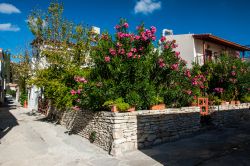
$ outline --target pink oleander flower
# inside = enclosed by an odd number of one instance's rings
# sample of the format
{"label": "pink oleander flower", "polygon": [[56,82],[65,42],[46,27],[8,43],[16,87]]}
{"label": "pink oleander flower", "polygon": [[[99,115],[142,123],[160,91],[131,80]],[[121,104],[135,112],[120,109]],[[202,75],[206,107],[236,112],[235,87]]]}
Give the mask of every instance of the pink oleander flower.
{"label": "pink oleander flower", "polygon": [[138,59],[140,59],[141,55],[138,55]]}
{"label": "pink oleander flower", "polygon": [[137,34],[134,38],[137,40],[141,39],[140,38],[139,34],[138,36]]}
{"label": "pink oleander flower", "polygon": [[74,95],[78,93],[76,91],[72,89],[70,92],[72,96],[73,95]]}
{"label": "pink oleander flower", "polygon": [[172,66],[171,64],[171,69],[177,71],[178,69],[178,64],[173,64]]}
{"label": "pink oleander flower", "polygon": [[109,52],[111,55],[116,55],[116,49],[115,51],[112,47],[111,49],[110,47]]}
{"label": "pink oleander flower", "polygon": [[130,27],[128,26],[130,25],[126,22],[122,25],[126,28]]}
{"label": "pink oleander flower", "polygon": [[128,54],[127,52],[127,57],[130,58],[134,55],[132,54],[134,53],[130,52]]}
{"label": "pink oleander flower", "polygon": [[142,32],[141,35],[142,40],[145,41],[149,38],[147,37],[145,32]]}
{"label": "pink oleander flower", "polygon": [[223,93],[224,89],[222,88],[221,88],[217,87],[219,88],[214,88],[214,91],[217,93]]}
{"label": "pink oleander flower", "polygon": [[198,83],[195,78],[194,80],[193,78],[192,83],[193,87],[194,86],[198,85]]}
{"label": "pink oleander flower", "polygon": [[150,29],[153,34],[156,33],[157,30],[156,27],[152,26],[151,27]]}
{"label": "pink oleander flower", "polygon": [[189,79],[191,76],[190,70],[188,70],[188,68],[185,72],[185,77],[186,75]]}
{"label": "pink oleander flower", "polygon": [[120,39],[124,37],[122,32],[117,32],[117,36],[119,40]]}
{"label": "pink oleander flower", "polygon": [[83,77],[75,76],[74,79],[76,82],[87,83],[87,80]]}
{"label": "pink oleander flower", "polygon": [[71,108],[74,110],[77,111],[81,110],[80,109],[80,107],[76,106],[75,106]]}
{"label": "pink oleander flower", "polygon": [[139,51],[143,51],[144,49],[144,47],[141,47],[140,46]]}
{"label": "pink oleander flower", "polygon": [[162,68],[166,66],[166,64],[165,63],[161,63],[159,64],[160,68]]}
{"label": "pink oleander flower", "polygon": [[110,62],[110,57],[109,56],[105,56],[105,62]]}
{"label": "pink oleander flower", "polygon": [[122,55],[123,55],[125,54],[125,50],[122,48],[118,50],[118,53]]}
{"label": "pink oleander flower", "polygon": [[78,89],[77,92],[77,94],[81,94],[82,89]]}
{"label": "pink oleander flower", "polygon": [[116,25],[115,28],[117,30],[121,28],[121,26],[120,25]]}
{"label": "pink oleander flower", "polygon": [[133,42],[134,40],[134,36],[130,36],[130,42]]}
{"label": "pink oleander flower", "polygon": [[158,61],[158,63],[160,63],[164,62],[163,58],[159,58]]}
{"label": "pink oleander flower", "polygon": [[131,48],[131,50],[129,51],[136,53],[137,51],[137,49],[135,48]]}
{"label": "pink oleander flower", "polygon": [[164,37],[163,35],[160,40],[162,42],[164,42],[166,39],[165,35]]}
{"label": "pink oleander flower", "polygon": [[152,36],[151,38],[154,42],[156,40],[156,36]]}
{"label": "pink oleander flower", "polygon": [[124,37],[129,38],[127,37],[131,37],[131,34],[127,33],[124,33]]}
{"label": "pink oleander flower", "polygon": [[178,45],[174,43],[170,46],[173,48],[177,48],[178,46]]}
{"label": "pink oleander flower", "polygon": [[146,34],[149,38],[150,37],[152,36],[152,32],[150,30],[146,29]]}
{"label": "pink oleander flower", "polygon": [[235,76],[236,74],[235,70],[234,72],[233,70],[231,73],[232,76]]}
{"label": "pink oleander flower", "polygon": [[133,58],[136,59],[137,57],[137,55],[134,55]]}
{"label": "pink oleander flower", "polygon": [[164,62],[163,58],[159,58],[158,61],[159,67],[162,68],[166,66],[166,64]]}
{"label": "pink oleander flower", "polygon": [[167,49],[170,47],[166,44],[165,46],[164,44],[164,48]]}
{"label": "pink oleander flower", "polygon": [[178,59],[179,58],[180,52],[177,52],[176,50],[175,55]]}
{"label": "pink oleander flower", "polygon": [[78,81],[79,79],[79,82],[86,83],[87,80],[83,77],[79,77]]}

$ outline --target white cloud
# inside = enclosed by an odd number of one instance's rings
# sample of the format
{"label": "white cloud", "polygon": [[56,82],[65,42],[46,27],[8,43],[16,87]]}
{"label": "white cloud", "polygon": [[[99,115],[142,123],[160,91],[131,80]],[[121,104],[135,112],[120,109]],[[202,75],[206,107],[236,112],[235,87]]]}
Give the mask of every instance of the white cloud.
{"label": "white cloud", "polygon": [[3,23],[5,24],[0,24],[0,31],[14,31],[15,32],[20,31],[20,29],[18,26],[14,25],[10,24],[12,23]]}
{"label": "white cloud", "polygon": [[153,0],[141,0],[137,2],[134,8],[134,11],[137,15],[137,13],[141,13],[146,15],[152,13],[152,12],[161,8],[161,3],[160,1],[156,2]]}
{"label": "white cloud", "polygon": [[4,3],[0,3],[0,13],[8,14],[17,13],[21,13],[21,11],[13,5],[12,4]]}

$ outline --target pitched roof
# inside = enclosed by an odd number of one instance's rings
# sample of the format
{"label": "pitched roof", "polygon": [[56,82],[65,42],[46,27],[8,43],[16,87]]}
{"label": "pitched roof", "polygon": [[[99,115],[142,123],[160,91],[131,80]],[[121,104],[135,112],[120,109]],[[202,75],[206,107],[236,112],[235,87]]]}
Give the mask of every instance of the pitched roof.
{"label": "pitched roof", "polygon": [[236,43],[229,41],[213,35],[211,34],[195,34],[192,36],[196,39],[200,39],[206,41],[208,41],[222,45],[232,48],[233,48],[239,51],[250,51],[250,48]]}

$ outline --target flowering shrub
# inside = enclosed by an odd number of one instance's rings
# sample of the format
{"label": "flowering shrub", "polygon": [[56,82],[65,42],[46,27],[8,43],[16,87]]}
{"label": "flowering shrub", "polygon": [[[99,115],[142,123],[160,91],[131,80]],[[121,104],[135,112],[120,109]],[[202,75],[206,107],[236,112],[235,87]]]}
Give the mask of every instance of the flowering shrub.
{"label": "flowering shrub", "polygon": [[[194,66],[193,71],[198,71],[203,74],[206,78],[205,84],[206,84],[202,95],[216,96],[220,99],[225,101],[238,100],[247,94],[249,92],[248,88],[250,87],[249,81],[250,83],[249,76],[250,71],[249,69],[250,65],[240,59],[238,54],[234,56],[225,54],[220,56],[219,56],[217,60],[208,62],[202,66]],[[212,97],[211,98],[213,101]]]}
{"label": "flowering shrub", "polygon": [[186,62],[179,57],[180,53],[172,50],[178,46],[174,41],[167,41],[165,37],[162,37],[159,49],[155,49],[153,43],[156,39],[156,28],[153,26],[148,29],[146,29],[143,24],[137,27],[136,33],[132,33],[128,31],[129,24],[123,18],[119,24],[115,26],[116,32],[114,36],[104,33],[101,35],[99,40],[91,53],[91,57],[94,65],[91,70],[88,81],[85,78],[75,77],[75,80],[78,84],[75,89],[71,90],[71,94],[76,97],[75,105],[88,109],[99,110],[103,110],[103,104],[108,101],[116,101],[118,98],[129,104],[131,107],[134,106],[138,109],[147,109],[152,105],[164,102],[170,106],[177,106],[186,105],[191,102],[190,95],[192,94],[190,80],[190,72],[186,68]]}

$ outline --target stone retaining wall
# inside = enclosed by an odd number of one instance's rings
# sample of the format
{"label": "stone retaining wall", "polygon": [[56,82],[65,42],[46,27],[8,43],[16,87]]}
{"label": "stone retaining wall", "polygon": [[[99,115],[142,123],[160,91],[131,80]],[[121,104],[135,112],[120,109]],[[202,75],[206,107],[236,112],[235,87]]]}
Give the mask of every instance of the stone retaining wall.
{"label": "stone retaining wall", "polygon": [[210,107],[211,116],[211,120],[214,125],[219,126],[229,125],[230,124],[245,120],[250,120],[250,112],[249,107],[250,109],[250,103],[242,103],[244,104],[236,105],[226,105],[216,106]]}
{"label": "stone retaining wall", "polygon": [[[177,139],[194,133],[200,130],[200,116],[198,107],[183,107],[183,108],[159,110],[146,110],[122,113],[102,112],[93,112],[84,110],[75,112],[76,111],[57,112],[61,124],[66,126],[72,133],[78,134],[88,139],[91,133],[96,132],[96,139],[93,143],[114,155],[120,155],[124,152],[159,144]],[[250,103],[236,106],[227,105],[229,106],[219,106],[211,107],[212,112],[211,117],[213,123],[217,125],[222,125],[240,120],[243,118],[250,117],[250,111],[249,109]]]}
{"label": "stone retaining wall", "polygon": [[138,111],[130,113],[116,113],[114,118],[115,120],[113,132],[112,134],[114,139],[110,153],[113,155],[120,155],[124,152],[134,150],[140,148],[146,147],[170,141],[178,138],[195,132],[199,130],[200,122],[199,107],[186,107],[184,108],[176,109],[154,110],[146,110]]}
{"label": "stone retaining wall", "polygon": [[60,117],[60,124],[64,125],[69,131],[69,132],[80,135],[85,138],[89,139],[91,133],[95,132],[96,138],[94,142],[96,145],[107,151],[110,151],[110,146],[111,148],[113,137],[112,139],[113,118],[113,113],[109,112],[95,112],[82,110],[80,111],[65,111]]}

